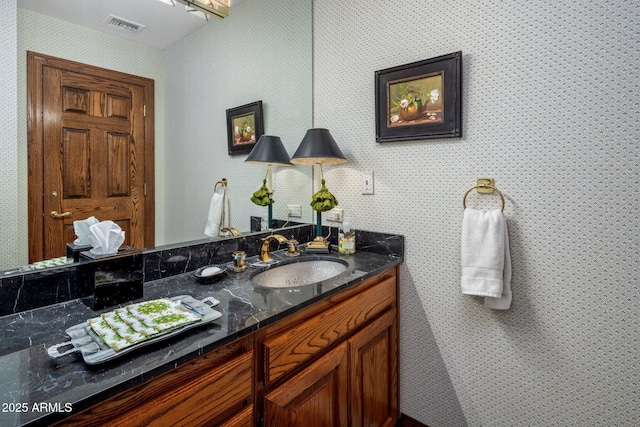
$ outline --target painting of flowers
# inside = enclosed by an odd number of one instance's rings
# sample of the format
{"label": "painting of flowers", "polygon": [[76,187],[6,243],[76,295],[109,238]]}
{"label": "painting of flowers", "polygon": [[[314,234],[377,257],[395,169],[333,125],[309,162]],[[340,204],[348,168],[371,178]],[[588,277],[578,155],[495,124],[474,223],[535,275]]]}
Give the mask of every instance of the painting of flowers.
{"label": "painting of flowers", "polygon": [[462,77],[462,51],[382,70],[375,71],[376,142],[385,142],[434,138],[462,137],[462,106],[461,99]]}
{"label": "painting of flowers", "polygon": [[234,145],[252,143],[256,143],[255,130],[255,115],[253,112],[248,114],[239,116],[233,117],[233,141]]}
{"label": "painting of flowers", "polygon": [[404,126],[430,122],[430,123],[443,122],[443,104],[441,95],[443,91],[443,73],[437,73],[433,75],[423,76],[411,80],[388,83],[389,98],[389,126]]}
{"label": "painting of flowers", "polygon": [[228,148],[229,155],[250,153],[259,138],[264,132],[262,105],[262,101],[258,101],[246,105],[226,110],[227,120]]}

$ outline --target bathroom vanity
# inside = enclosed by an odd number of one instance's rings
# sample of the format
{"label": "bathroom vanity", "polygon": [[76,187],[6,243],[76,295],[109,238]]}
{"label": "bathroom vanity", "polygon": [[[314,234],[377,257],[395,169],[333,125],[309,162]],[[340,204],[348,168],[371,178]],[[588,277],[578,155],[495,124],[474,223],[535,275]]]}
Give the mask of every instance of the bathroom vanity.
{"label": "bathroom vanity", "polygon": [[[52,321],[51,340],[4,354],[0,361],[12,373],[3,373],[0,402],[12,406],[13,411],[0,413],[0,425],[42,424],[51,425],[175,425],[274,426],[293,425],[296,419],[315,420],[326,425],[394,425],[399,414],[398,349],[398,306],[399,266],[402,261],[403,236],[375,234],[369,242],[362,236],[363,247],[355,254],[346,256],[329,255],[348,263],[348,271],[316,284],[285,288],[261,287],[251,282],[251,276],[264,267],[255,267],[257,257],[247,257],[248,269],[240,274],[230,270],[213,284],[200,284],[191,271],[144,283],[144,300],[186,294],[198,299],[211,296],[221,301],[214,309],[222,313],[221,319],[101,365],[89,366],[76,354],[50,359],[46,353],[47,346],[64,340],[63,329],[97,313],[75,300],[0,319],[0,326],[14,325],[19,330],[26,317],[41,326],[47,323],[47,316],[67,319]],[[284,250],[272,252],[275,261],[290,262]],[[302,254],[300,260],[316,256]]]}

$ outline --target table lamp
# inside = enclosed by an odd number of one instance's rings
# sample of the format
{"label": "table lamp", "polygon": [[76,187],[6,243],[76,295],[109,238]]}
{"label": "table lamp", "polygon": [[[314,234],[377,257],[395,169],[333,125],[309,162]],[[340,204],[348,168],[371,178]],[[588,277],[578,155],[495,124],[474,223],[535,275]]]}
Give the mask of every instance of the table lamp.
{"label": "table lamp", "polygon": [[273,228],[273,215],[272,211],[273,197],[273,188],[272,184],[273,180],[272,169],[272,165],[292,165],[288,154],[281,140],[278,136],[266,135],[261,135],[249,155],[245,160],[246,163],[259,164],[267,164],[267,175],[261,188],[253,194],[252,201],[256,204],[263,206],[268,206],[268,229]]}
{"label": "table lamp", "polygon": [[347,160],[328,130],[323,128],[312,128],[307,131],[302,141],[291,159],[291,163],[298,164],[314,165],[319,164],[322,182],[322,189],[313,195],[311,205],[316,212],[316,236],[312,242],[307,246],[307,252],[318,253],[328,253],[329,249],[328,242],[323,238],[322,234],[321,213],[331,209],[339,203],[332,194],[326,189],[322,171],[322,164],[338,164],[347,162]]}

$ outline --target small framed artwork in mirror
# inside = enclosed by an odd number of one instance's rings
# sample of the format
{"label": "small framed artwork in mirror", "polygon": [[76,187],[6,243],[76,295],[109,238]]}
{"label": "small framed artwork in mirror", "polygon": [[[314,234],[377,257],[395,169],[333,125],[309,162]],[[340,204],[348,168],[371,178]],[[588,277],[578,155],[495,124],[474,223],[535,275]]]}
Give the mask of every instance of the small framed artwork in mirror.
{"label": "small framed artwork in mirror", "polygon": [[382,70],[375,71],[376,125],[376,141],[380,142],[455,137],[462,137],[461,69],[462,51]]}
{"label": "small framed artwork in mirror", "polygon": [[262,101],[259,101],[226,110],[228,142],[228,155],[249,154],[259,138],[264,132],[262,105]]}

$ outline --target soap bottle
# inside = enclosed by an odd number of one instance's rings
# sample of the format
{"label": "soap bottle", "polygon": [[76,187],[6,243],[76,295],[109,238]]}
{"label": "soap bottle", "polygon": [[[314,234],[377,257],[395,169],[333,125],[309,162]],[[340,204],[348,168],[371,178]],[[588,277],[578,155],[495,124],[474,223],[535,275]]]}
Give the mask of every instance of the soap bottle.
{"label": "soap bottle", "polygon": [[355,230],[352,230],[350,225],[349,218],[345,217],[339,230],[338,237],[338,248],[340,254],[352,254],[356,252]]}

